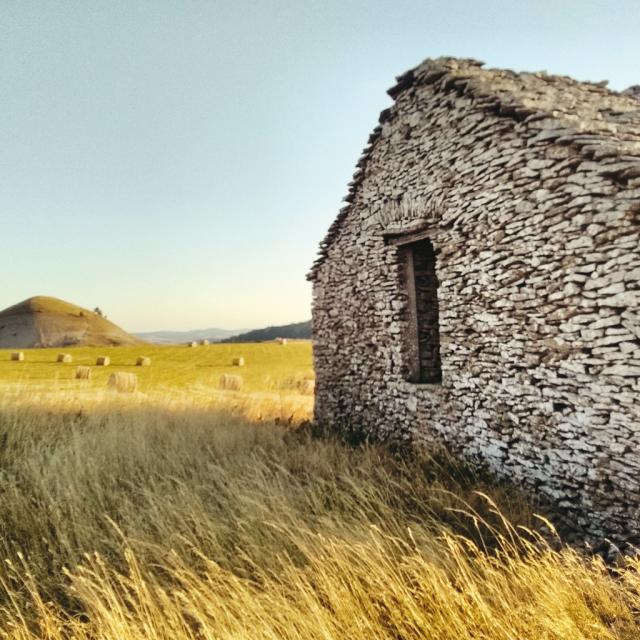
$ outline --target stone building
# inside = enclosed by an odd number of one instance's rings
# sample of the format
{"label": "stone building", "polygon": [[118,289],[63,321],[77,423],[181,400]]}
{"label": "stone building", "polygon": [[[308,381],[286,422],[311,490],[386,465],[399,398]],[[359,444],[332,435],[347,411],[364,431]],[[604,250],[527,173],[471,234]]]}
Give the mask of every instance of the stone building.
{"label": "stone building", "polygon": [[309,277],[314,286],[314,354],[317,376],[316,420],[359,437],[445,443],[453,451],[548,495],[585,533],[638,541],[640,528],[640,94],[637,87],[621,93],[608,90],[605,83],[585,83],[546,74],[484,69],[478,61],[447,59],[428,60],[401,76],[388,92],[395,104],[383,111],[359,162],[343,208],[327,234]]}

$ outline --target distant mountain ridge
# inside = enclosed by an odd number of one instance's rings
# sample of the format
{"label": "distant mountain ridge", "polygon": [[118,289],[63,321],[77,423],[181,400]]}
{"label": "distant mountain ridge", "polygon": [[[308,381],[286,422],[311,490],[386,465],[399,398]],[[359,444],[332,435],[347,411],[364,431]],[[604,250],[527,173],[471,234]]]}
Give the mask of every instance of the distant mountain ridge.
{"label": "distant mountain ridge", "polygon": [[232,336],[220,341],[226,343],[249,342],[259,342],[273,340],[279,337],[291,339],[311,339],[311,320],[308,321],[277,326],[271,326],[266,328],[254,330],[244,333]]}
{"label": "distant mountain ridge", "polygon": [[161,344],[174,344],[207,339],[211,341],[219,341],[223,339],[237,334],[241,332],[247,331],[247,329],[236,329],[232,330],[216,328],[211,328],[207,329],[199,329],[184,331],[164,331],[142,332],[133,334],[139,338],[152,343]]}
{"label": "distant mountain ridge", "polygon": [[100,314],[56,298],[44,296],[35,296],[10,307],[0,312],[0,348],[24,348],[82,346],[115,346],[136,344],[142,342],[123,330]]}

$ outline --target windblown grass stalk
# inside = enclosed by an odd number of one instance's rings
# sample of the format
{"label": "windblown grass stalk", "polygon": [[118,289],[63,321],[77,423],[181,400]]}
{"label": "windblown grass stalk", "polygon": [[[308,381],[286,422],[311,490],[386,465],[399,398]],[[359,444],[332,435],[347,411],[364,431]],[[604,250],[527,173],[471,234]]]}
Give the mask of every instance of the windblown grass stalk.
{"label": "windblown grass stalk", "polygon": [[0,567],[0,637],[99,640],[156,639],[345,640],[397,639],[470,640],[628,640],[640,638],[640,564],[633,559],[613,572],[596,559],[590,559],[533,533],[538,523],[524,499],[508,487],[486,480],[442,455],[401,457],[378,447],[350,449],[335,441],[320,441],[273,424],[254,424],[225,410],[193,405],[127,401],[110,404],[108,399],[78,408],[78,397],[56,407],[16,402],[18,392],[9,403],[0,395],[0,555],[8,560]]}
{"label": "windblown grass stalk", "polygon": [[[107,392],[106,381],[99,389],[94,386],[80,386],[72,392],[56,381],[39,384],[35,382],[0,384],[0,408],[10,412],[20,409],[31,411],[36,407],[40,411],[49,411],[53,414],[68,413],[81,413],[106,414],[123,410],[135,410],[141,413],[212,412],[217,413],[223,410],[233,415],[240,416],[251,422],[276,422],[280,424],[296,425],[311,418],[313,407],[313,398],[292,390],[284,391],[264,391],[244,392],[240,394],[219,389],[218,384],[194,386],[186,390],[169,386],[160,385],[149,391],[116,398]],[[86,367],[76,367],[84,374],[87,369],[91,378],[92,369]]]}

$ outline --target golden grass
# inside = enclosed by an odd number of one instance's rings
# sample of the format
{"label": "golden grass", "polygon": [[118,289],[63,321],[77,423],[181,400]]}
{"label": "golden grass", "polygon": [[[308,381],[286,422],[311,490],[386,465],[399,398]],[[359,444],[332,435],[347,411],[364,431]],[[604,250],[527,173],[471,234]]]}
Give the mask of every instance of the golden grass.
{"label": "golden grass", "polygon": [[[533,532],[541,526],[527,502],[513,489],[477,475],[442,454],[402,456],[372,445],[355,449],[282,426],[308,417],[311,399],[296,392],[298,383],[310,378],[308,360],[270,369],[267,349],[263,366],[252,371],[250,357],[242,373],[253,376],[249,393],[217,391],[212,380],[177,368],[173,387],[156,361],[177,356],[151,352],[154,369],[160,383],[134,395],[108,394],[105,385],[83,380],[70,390],[66,381],[6,381],[0,388],[0,556],[7,560],[0,565],[0,637],[25,640],[215,639],[220,640],[636,640],[640,635],[640,562],[632,559],[614,570]],[[216,347],[183,348],[191,358]]]}
{"label": "golden grass", "polygon": [[[111,358],[110,368],[123,371],[131,371],[139,376],[141,392],[156,392],[164,389],[186,391],[217,387],[218,380],[223,373],[233,374],[239,372],[232,365],[233,357],[244,356],[246,365],[242,368],[245,391],[263,392],[274,388],[273,382],[301,375],[310,370],[312,366],[310,341],[293,341],[284,348],[276,343],[240,344],[215,344],[191,349],[186,346],[142,345],[118,347],[83,347],[67,348],[67,352],[72,355],[74,364],[91,366],[94,370],[90,387],[99,389],[105,386],[110,373],[108,368],[95,367],[97,357],[105,355]],[[0,350],[0,383],[10,383],[54,385],[60,390],[75,392],[86,388],[73,379],[71,370],[55,364],[60,349],[24,349],[25,361],[19,365],[10,361],[11,350]],[[149,357],[152,363],[150,367],[136,367],[137,359],[142,356]]]}
{"label": "golden grass", "polygon": [[[220,412],[125,405],[78,414],[9,405],[0,408],[0,431],[3,490],[0,494],[0,554],[7,560],[0,570],[0,637],[30,639],[242,639],[351,640],[428,638],[438,640],[636,639],[640,630],[635,614],[640,603],[639,562],[632,560],[612,574],[601,562],[565,548],[554,550],[539,537],[516,530],[502,520],[492,502],[476,491],[491,492],[498,504],[523,525],[535,524],[523,501],[506,487],[491,485],[450,461],[422,456],[404,460],[380,448],[349,449],[334,441],[321,441],[276,426],[256,425]],[[475,515],[475,519],[459,514],[459,509]]]}

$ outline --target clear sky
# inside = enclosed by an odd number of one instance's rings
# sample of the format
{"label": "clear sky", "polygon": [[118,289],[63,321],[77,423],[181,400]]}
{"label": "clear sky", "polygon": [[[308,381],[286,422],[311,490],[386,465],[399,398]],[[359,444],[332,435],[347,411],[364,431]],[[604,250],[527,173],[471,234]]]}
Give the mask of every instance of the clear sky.
{"label": "clear sky", "polygon": [[451,55],[478,58],[491,66],[548,71],[590,80],[608,79],[615,90],[640,82],[640,2],[619,0],[483,0],[321,0],[112,0],[0,1],[0,309],[37,293],[56,296],[92,308],[98,304],[112,319],[131,331],[209,327],[242,328],[304,320],[310,316],[310,286],[304,280],[320,241],[337,212],[361,150],[381,110],[391,102],[385,93],[395,76],[429,56]]}

